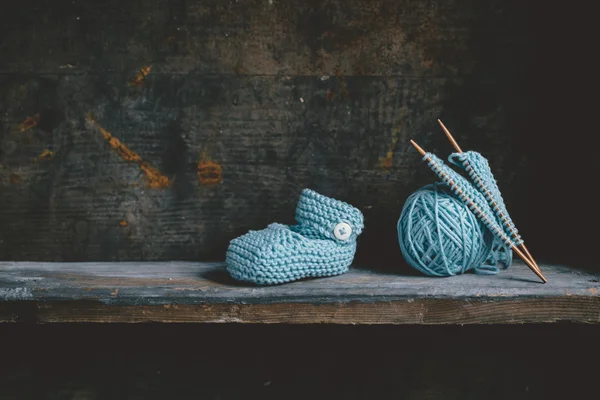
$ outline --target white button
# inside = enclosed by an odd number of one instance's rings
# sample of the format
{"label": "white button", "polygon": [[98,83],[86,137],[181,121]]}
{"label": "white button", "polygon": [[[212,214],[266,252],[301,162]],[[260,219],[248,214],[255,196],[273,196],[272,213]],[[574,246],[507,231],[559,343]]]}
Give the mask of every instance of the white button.
{"label": "white button", "polygon": [[345,223],[346,222],[342,222],[337,224],[334,228],[334,234],[337,239],[342,240],[346,240],[350,237],[352,233],[352,229],[349,224]]}

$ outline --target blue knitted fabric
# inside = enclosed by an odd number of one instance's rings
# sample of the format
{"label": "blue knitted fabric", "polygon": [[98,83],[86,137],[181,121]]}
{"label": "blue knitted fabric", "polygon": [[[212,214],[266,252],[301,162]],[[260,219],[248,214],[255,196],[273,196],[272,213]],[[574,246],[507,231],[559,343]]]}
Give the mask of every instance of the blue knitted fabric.
{"label": "blue knitted fabric", "polygon": [[305,278],[338,275],[347,272],[354,258],[357,238],[363,230],[363,215],[358,209],[344,202],[327,197],[309,189],[303,189],[296,210],[296,225],[289,226],[277,223],[270,224],[263,230],[249,232],[231,241],[226,254],[227,270],[234,279],[262,285],[279,284]]}
{"label": "blue knitted fabric", "polygon": [[437,183],[423,187],[413,193],[405,202],[397,227],[399,244],[405,260],[414,268],[429,276],[451,276],[461,274],[472,269],[478,274],[494,274],[498,272],[498,262],[508,266],[512,259],[512,252],[503,252],[502,242],[491,233],[462,200],[457,197],[445,183]]}
{"label": "blue knitted fabric", "polygon": [[432,153],[426,153],[423,159],[428,162],[429,167],[449,186],[454,194],[469,206],[469,207],[492,233],[496,236],[508,247],[512,247],[513,243],[496,220],[495,215],[484,196],[474,185],[461,175],[448,166],[440,159]]}
{"label": "blue knitted fabric", "polygon": [[487,159],[477,152],[471,151],[460,153],[454,153],[449,156],[449,161],[465,170],[477,188],[484,196],[486,200],[495,213],[496,220],[503,228],[506,234],[518,245],[522,244],[523,242],[507,210],[503,199]]}

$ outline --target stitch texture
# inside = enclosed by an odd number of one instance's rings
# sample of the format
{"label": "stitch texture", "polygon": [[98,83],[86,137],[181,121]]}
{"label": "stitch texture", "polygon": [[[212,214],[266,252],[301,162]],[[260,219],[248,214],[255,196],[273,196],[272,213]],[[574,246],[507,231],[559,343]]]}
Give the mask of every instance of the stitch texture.
{"label": "stitch texture", "polygon": [[497,221],[503,228],[506,234],[510,236],[517,246],[523,243],[522,239],[508,212],[494,176],[492,172],[487,159],[477,152],[472,151],[468,151],[463,153],[454,153],[449,156],[448,160],[452,163],[462,168],[466,171],[478,190],[483,194],[486,200],[494,212]]}
{"label": "stitch texture", "polygon": [[249,232],[231,241],[226,254],[227,270],[234,279],[262,285],[279,284],[305,278],[339,275],[347,272],[354,258],[357,238],[362,232],[364,225],[362,213],[356,208],[344,202],[324,196],[310,189],[303,189],[296,208],[296,225],[290,226],[278,223],[272,223],[262,230]]}

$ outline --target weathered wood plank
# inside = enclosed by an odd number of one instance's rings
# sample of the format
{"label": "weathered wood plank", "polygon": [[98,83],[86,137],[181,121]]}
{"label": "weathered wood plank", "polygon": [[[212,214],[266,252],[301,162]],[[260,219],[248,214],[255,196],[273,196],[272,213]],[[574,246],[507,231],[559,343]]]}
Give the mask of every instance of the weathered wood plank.
{"label": "weathered wood plank", "polygon": [[471,274],[443,279],[399,275],[355,268],[342,276],[301,281],[279,286],[261,287],[241,284],[232,280],[221,263],[172,262],[168,263],[84,263],[0,263],[0,321],[9,322],[197,322],[387,324],[467,324],[575,322],[600,323],[600,280],[598,275],[554,265],[541,265],[549,281],[547,285],[539,284],[524,264],[518,263],[497,276],[479,276]]}
{"label": "weathered wood plank", "polygon": [[58,0],[51,4],[39,0],[11,6],[0,18],[5,45],[3,49],[9,57],[0,60],[0,74],[18,71],[40,74],[96,72],[134,70],[142,63],[155,64],[158,72],[253,75],[418,75],[435,75],[470,71],[477,55],[470,53],[469,46],[473,27],[481,34],[498,37],[498,45],[503,51],[509,45],[517,43],[521,32],[512,29],[516,26],[503,12],[515,11],[507,1],[481,6],[454,0],[440,0],[427,3],[389,0],[307,1],[300,0],[200,1],[167,0],[98,2],[85,0],[74,3],[70,0]]}
{"label": "weathered wood plank", "polygon": [[461,325],[472,324],[513,324],[566,322],[600,324],[600,298],[575,296],[571,298],[515,299],[500,298],[484,300],[480,299],[441,300],[423,298],[370,303],[340,303],[226,304],[142,305],[138,306],[108,305],[97,302],[34,302],[30,304],[0,303],[0,322],[28,323],[190,323],[331,324],[369,325],[382,324],[438,325],[443,324]]}
{"label": "weathered wood plank", "polygon": [[530,66],[534,41],[527,18],[527,5],[507,0],[491,2],[440,0],[423,3],[406,0],[252,1],[54,1],[31,0],[12,4],[0,16],[0,260],[34,261],[221,260],[231,238],[274,221],[291,222],[297,196],[304,186],[352,203],[364,211],[368,223],[356,258],[372,262],[374,256],[401,263],[394,229],[403,201],[412,191],[434,179],[408,144],[409,137],[442,155],[451,149],[435,123],[442,116],[461,142],[488,155],[519,228],[528,232],[521,199],[531,162],[513,146],[536,132],[528,128],[532,94],[521,86],[523,66]]}

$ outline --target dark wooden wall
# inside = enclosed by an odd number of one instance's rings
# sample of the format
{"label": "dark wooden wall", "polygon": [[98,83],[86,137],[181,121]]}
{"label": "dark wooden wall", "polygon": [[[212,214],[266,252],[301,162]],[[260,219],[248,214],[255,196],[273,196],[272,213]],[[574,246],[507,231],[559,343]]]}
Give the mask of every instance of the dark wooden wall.
{"label": "dark wooden wall", "polygon": [[[0,16],[0,258],[6,260],[222,260],[229,240],[251,229],[259,229],[274,221],[291,223],[298,194],[305,186],[351,203],[363,210],[367,226],[359,244],[358,262],[402,264],[395,231],[402,204],[411,192],[434,179],[407,141],[411,138],[444,158],[451,150],[435,120],[442,117],[464,148],[477,150],[488,156],[516,222],[537,257],[557,259],[559,238],[547,229],[548,218],[570,195],[553,195],[550,176],[570,177],[553,164],[559,159],[550,152],[566,149],[555,140],[557,122],[545,122],[539,117],[575,111],[556,72],[558,66],[572,65],[560,52],[578,43],[551,19],[565,13],[531,1],[287,0],[242,0],[57,1],[24,0],[3,4]],[[556,230],[573,232],[577,225],[558,211]],[[570,181],[566,188],[578,188],[580,181]],[[575,80],[573,67],[564,74]],[[542,111],[543,105],[564,104]]]}

